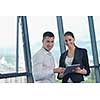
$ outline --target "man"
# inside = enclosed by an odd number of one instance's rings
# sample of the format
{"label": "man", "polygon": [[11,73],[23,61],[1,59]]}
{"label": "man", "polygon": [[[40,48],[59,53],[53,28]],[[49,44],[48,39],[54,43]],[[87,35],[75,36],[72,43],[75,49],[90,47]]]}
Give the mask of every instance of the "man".
{"label": "man", "polygon": [[33,68],[32,69],[33,75],[35,79],[36,82],[43,83],[54,83],[55,81],[55,73],[62,73],[64,72],[63,68],[55,68],[54,58],[53,57],[50,51],[53,47],[54,45],[54,38],[55,38],[53,33],[51,32],[45,32],[43,35],[43,39],[42,41],[43,45],[41,49],[33,56],[33,61],[32,59],[33,64]]}

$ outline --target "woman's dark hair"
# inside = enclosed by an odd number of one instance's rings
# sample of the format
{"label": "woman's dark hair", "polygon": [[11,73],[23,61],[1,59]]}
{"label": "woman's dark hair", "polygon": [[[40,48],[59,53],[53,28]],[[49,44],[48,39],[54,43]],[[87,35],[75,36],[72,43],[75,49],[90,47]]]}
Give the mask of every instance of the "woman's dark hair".
{"label": "woman's dark hair", "polygon": [[70,36],[73,37],[75,40],[75,38],[72,32],[68,31],[64,34],[64,36],[68,35],[66,36]]}

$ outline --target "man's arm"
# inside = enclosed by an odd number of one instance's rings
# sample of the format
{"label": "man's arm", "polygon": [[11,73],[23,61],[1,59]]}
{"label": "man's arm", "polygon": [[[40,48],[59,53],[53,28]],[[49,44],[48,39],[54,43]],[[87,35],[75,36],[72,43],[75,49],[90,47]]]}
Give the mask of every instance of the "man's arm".
{"label": "man's arm", "polygon": [[47,79],[53,75],[54,73],[53,74],[53,69],[45,68],[42,63],[36,63],[38,64],[33,64],[33,67],[32,72],[35,78],[35,80],[40,80]]}

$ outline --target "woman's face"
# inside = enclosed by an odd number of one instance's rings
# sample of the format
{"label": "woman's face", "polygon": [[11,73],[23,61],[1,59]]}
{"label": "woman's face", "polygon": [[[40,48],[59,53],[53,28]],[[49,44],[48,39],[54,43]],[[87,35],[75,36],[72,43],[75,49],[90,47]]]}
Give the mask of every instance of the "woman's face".
{"label": "woman's face", "polygon": [[73,47],[74,45],[74,41],[76,40],[72,37],[73,36],[67,35],[65,36],[64,37],[65,43],[68,47],[69,48]]}

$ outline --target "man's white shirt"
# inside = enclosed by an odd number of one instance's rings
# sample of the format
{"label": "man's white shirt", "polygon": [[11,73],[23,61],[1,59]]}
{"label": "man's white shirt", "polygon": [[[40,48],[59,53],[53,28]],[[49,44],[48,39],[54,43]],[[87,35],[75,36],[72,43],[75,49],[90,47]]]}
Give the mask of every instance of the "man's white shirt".
{"label": "man's white shirt", "polygon": [[41,48],[33,57],[32,61],[33,67],[32,68],[32,72],[36,82],[45,83],[54,83],[55,81],[55,76],[53,70],[55,66],[54,58],[53,57],[51,53],[51,52],[46,51],[44,48]]}

